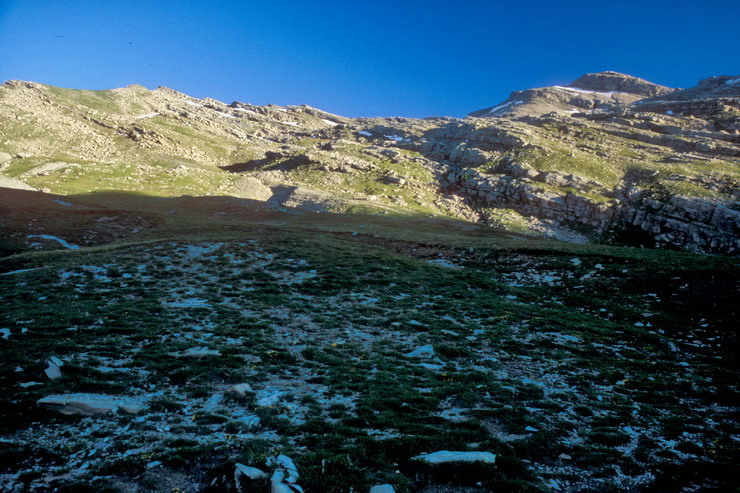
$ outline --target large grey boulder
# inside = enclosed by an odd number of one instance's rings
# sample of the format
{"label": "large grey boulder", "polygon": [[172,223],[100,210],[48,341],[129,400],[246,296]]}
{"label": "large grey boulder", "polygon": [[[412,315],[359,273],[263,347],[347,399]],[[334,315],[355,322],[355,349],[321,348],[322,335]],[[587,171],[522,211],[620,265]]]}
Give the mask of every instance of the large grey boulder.
{"label": "large grey boulder", "polygon": [[267,201],[272,197],[273,193],[271,189],[265,185],[257,178],[249,176],[243,176],[236,179],[234,183],[234,190],[237,197],[261,201]]}
{"label": "large grey boulder", "polygon": [[72,415],[72,414],[89,415],[94,415],[114,412],[119,410],[129,414],[137,414],[147,408],[142,400],[123,397],[100,394],[74,393],[75,394],[53,395],[41,398],[37,401],[37,405],[55,410],[63,414]]}
{"label": "large grey boulder", "polygon": [[481,462],[493,464],[495,461],[496,455],[490,452],[468,451],[452,451],[443,450],[431,453],[425,453],[415,457],[418,460],[432,464],[438,464],[452,462]]}

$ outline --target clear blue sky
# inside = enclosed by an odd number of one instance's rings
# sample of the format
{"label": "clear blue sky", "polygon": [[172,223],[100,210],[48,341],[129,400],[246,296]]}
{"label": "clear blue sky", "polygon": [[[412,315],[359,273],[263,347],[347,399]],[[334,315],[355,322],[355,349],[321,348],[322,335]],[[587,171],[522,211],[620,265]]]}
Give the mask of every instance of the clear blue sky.
{"label": "clear blue sky", "polygon": [[512,90],[569,82],[586,72],[617,70],[673,87],[688,87],[707,76],[740,73],[740,0],[544,1],[447,0],[403,1],[371,0],[314,1],[138,0],[0,0],[0,80],[23,79],[70,88],[105,89],[137,83],[153,89],[161,84],[198,97],[212,97],[227,102],[236,100],[258,104],[306,104],[347,116],[458,116],[503,101]]}

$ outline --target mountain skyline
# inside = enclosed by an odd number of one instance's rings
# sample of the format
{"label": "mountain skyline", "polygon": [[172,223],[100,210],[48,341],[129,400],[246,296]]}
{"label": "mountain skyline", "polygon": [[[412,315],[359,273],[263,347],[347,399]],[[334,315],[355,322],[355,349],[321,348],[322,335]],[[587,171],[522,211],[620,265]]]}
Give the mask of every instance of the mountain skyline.
{"label": "mountain skyline", "polygon": [[[634,75],[668,87],[688,87],[707,75],[737,73],[734,61],[740,59],[740,38],[732,23],[740,14],[740,5],[733,2],[716,2],[684,9],[674,3],[652,2],[648,6],[622,2],[619,7],[576,4],[567,9],[536,2],[521,6],[463,5],[452,11],[442,2],[393,4],[377,1],[357,8],[325,1],[320,8],[290,2],[273,5],[260,2],[236,5],[230,1],[215,4],[163,2],[152,5],[134,1],[125,6],[91,6],[78,0],[60,5],[9,1],[0,6],[0,42],[6,49],[0,64],[0,79],[34,80],[62,87],[97,90],[136,84],[173,87],[198,97],[245,101],[256,104],[305,104],[350,117],[395,116],[463,116],[473,108],[482,108],[503,100],[514,90],[566,84],[584,73],[612,70]],[[696,36],[678,36],[690,25]],[[605,23],[619,28],[604,29]]]}

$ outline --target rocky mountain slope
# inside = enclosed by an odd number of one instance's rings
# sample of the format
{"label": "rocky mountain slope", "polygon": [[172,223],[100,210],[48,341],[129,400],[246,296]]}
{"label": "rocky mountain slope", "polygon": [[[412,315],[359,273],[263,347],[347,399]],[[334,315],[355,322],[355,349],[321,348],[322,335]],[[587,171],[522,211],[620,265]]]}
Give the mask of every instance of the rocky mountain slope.
{"label": "rocky mountain slope", "polygon": [[317,211],[362,211],[389,214],[438,215],[476,221],[511,230],[583,242],[588,241],[682,248],[698,252],[731,253],[738,250],[738,165],[740,161],[740,136],[737,129],[740,88],[735,76],[714,78],[680,92],[614,72],[584,75],[568,87],[541,88],[514,94],[496,110],[482,110],[467,118],[370,118],[348,119],[305,106],[283,107],[200,100],[164,87],[151,91],[137,85],[109,91],[78,91],[13,80],[0,87],[0,168],[3,175],[37,189],[62,194],[115,190],[164,195],[223,195],[264,200],[274,206],[298,206]]}
{"label": "rocky mountain slope", "polygon": [[[738,251],[738,77],[713,78],[685,91],[672,91],[626,76],[609,73],[584,76],[569,90],[549,89],[500,114],[464,118],[345,118],[305,106],[259,106],[194,98],[170,89],[134,86],[108,91],[79,91],[14,80],[0,87],[0,451],[1,492],[255,492],[486,493],[494,491],[737,491],[737,261],[730,255]],[[599,244],[605,242],[686,249],[690,252]]]}

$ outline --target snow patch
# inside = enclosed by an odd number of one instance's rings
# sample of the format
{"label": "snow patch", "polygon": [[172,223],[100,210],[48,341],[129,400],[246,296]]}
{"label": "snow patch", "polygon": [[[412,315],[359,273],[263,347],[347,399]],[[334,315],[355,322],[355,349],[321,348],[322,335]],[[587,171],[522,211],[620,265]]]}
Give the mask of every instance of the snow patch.
{"label": "snow patch", "polygon": [[610,97],[616,94],[620,93],[616,91],[602,92],[587,90],[572,87],[558,86],[550,86],[553,88],[567,91],[580,93],[597,95],[610,96]]}
{"label": "snow patch", "polygon": [[332,127],[335,127],[339,125],[339,123],[326,119],[322,119],[322,122]]}
{"label": "snow patch", "polygon": [[161,114],[157,112],[151,112],[153,113],[149,113],[138,115],[133,117],[133,119],[143,119],[150,118],[158,116],[161,116]]}
{"label": "snow patch", "polygon": [[59,199],[55,199],[52,201],[63,206],[67,207],[71,207],[73,203],[67,202]]}
{"label": "snow patch", "polygon": [[504,109],[510,106],[514,106],[519,105],[524,103],[524,101],[518,100],[514,101],[512,101],[495,107],[490,110],[484,116],[494,115]]}
{"label": "snow patch", "polygon": [[730,85],[740,84],[740,78],[734,78],[736,79],[732,79],[725,81],[725,84]]}
{"label": "snow patch", "polygon": [[365,130],[361,130],[356,133],[363,136],[372,137],[373,134],[372,133]]}
{"label": "snow patch", "polygon": [[51,240],[56,241],[66,248],[71,249],[79,249],[79,246],[68,243],[67,241],[58,237],[51,235],[42,234],[40,235],[28,235],[28,238],[39,238]]}

